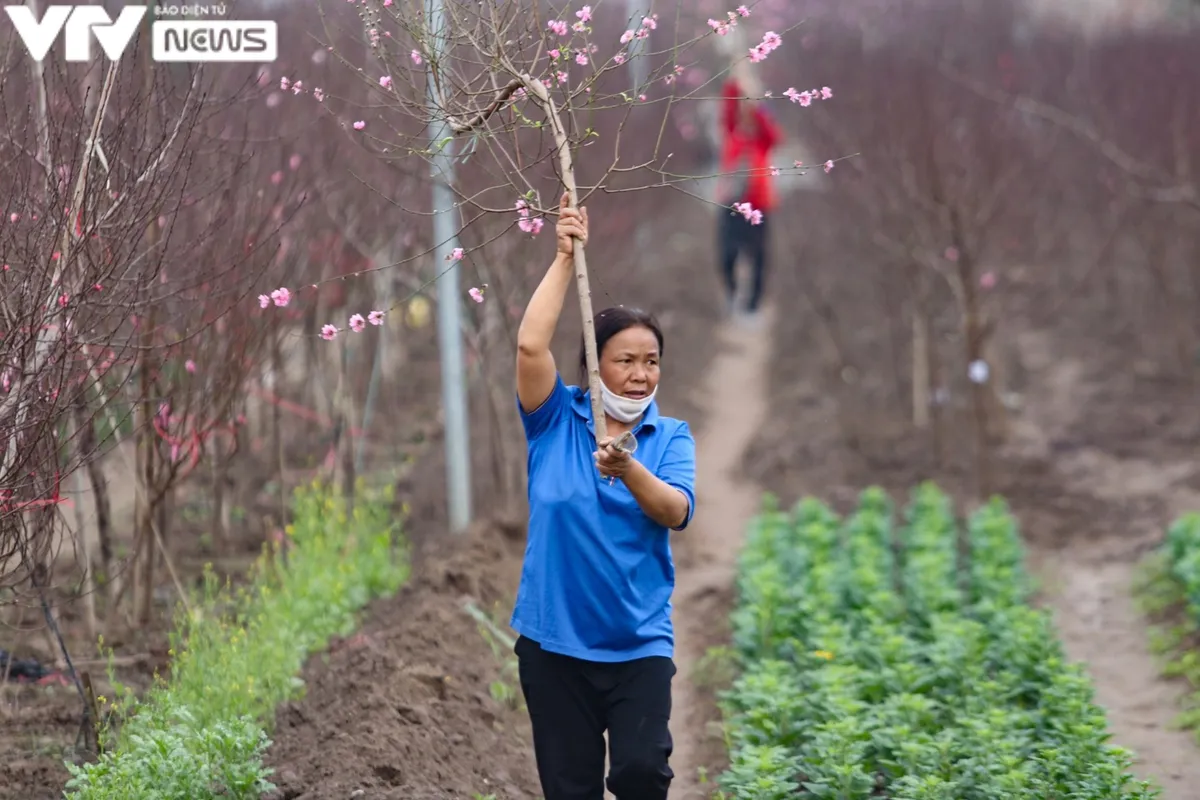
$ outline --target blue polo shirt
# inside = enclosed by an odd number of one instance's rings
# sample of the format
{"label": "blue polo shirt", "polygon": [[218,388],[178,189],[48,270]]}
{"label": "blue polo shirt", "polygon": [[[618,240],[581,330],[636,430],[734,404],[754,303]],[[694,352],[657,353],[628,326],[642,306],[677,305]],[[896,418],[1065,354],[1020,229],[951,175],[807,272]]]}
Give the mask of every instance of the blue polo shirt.
{"label": "blue polo shirt", "polygon": [[[675,579],[668,529],[647,517],[622,481],[602,478],[594,462],[595,440],[589,393],[578,387],[567,387],[559,376],[549,398],[530,414],[517,403],[526,435],[530,515],[522,575],[511,623],[513,629],[552,652],[595,662],[618,662],[651,656],[673,657],[673,631],[670,599]],[[653,401],[634,430],[639,444],[634,457],[661,480],[685,493],[690,510],[681,529],[691,520],[694,508],[695,444],[686,421],[660,416]]]}

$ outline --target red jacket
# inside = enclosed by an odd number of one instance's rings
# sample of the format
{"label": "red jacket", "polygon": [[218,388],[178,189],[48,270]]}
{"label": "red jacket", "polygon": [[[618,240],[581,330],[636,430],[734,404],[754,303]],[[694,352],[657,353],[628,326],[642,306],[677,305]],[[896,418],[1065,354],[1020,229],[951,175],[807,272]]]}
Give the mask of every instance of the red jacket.
{"label": "red jacket", "polygon": [[[776,123],[761,102],[755,104],[753,129],[747,132],[745,123],[739,124],[739,113],[743,92],[735,79],[731,78],[725,82],[722,90],[721,129],[723,137],[720,160],[721,175],[717,202],[749,202],[753,208],[769,212],[776,206],[776,193],[770,170],[771,151],[782,141],[782,135]],[[743,196],[732,199],[726,196],[744,181],[746,186]],[[728,174],[741,170],[741,175]]]}

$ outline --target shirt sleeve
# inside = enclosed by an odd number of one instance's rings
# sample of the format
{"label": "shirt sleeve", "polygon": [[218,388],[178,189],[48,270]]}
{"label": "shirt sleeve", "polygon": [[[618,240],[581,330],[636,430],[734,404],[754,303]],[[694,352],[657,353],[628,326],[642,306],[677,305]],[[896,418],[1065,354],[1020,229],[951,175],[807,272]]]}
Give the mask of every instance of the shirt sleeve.
{"label": "shirt sleeve", "polygon": [[531,411],[526,411],[522,406],[518,395],[516,403],[524,429],[527,441],[532,442],[555,424],[569,408],[570,400],[570,393],[560,375],[556,375],[555,385],[550,394],[539,407]]}
{"label": "shirt sleeve", "polygon": [[686,422],[680,422],[667,444],[665,452],[656,474],[658,478],[684,494],[688,502],[688,510],[684,522],[673,530],[682,530],[688,526],[694,514],[695,504],[695,441]]}

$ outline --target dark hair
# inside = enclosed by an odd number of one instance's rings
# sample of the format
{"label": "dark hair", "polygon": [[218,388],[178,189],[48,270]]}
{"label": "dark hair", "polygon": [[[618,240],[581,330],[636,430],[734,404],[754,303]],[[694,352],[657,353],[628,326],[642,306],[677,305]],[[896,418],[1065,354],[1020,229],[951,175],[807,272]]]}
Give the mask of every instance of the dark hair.
{"label": "dark hair", "polygon": [[[653,315],[641,309],[616,306],[602,310],[594,316],[594,326],[598,357],[602,355],[607,342],[614,336],[627,329],[640,326],[649,329],[657,339],[660,358],[663,352],[664,342],[661,328]],[[580,370],[580,386],[586,389],[588,385],[588,375],[585,345],[581,335],[581,343],[579,360]]]}

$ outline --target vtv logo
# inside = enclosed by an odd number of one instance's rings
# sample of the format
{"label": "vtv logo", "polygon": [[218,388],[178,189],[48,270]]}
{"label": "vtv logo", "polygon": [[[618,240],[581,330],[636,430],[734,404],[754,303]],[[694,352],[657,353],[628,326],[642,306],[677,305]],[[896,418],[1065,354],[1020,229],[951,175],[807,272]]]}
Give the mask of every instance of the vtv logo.
{"label": "vtv logo", "polygon": [[65,59],[69,62],[88,62],[91,58],[91,37],[93,33],[106,56],[111,60],[119,59],[132,39],[147,11],[147,6],[125,6],[114,23],[102,6],[88,6],[50,5],[40,22],[34,16],[32,9],[25,6],[12,5],[3,7],[32,58],[39,62],[44,60],[65,25]]}

